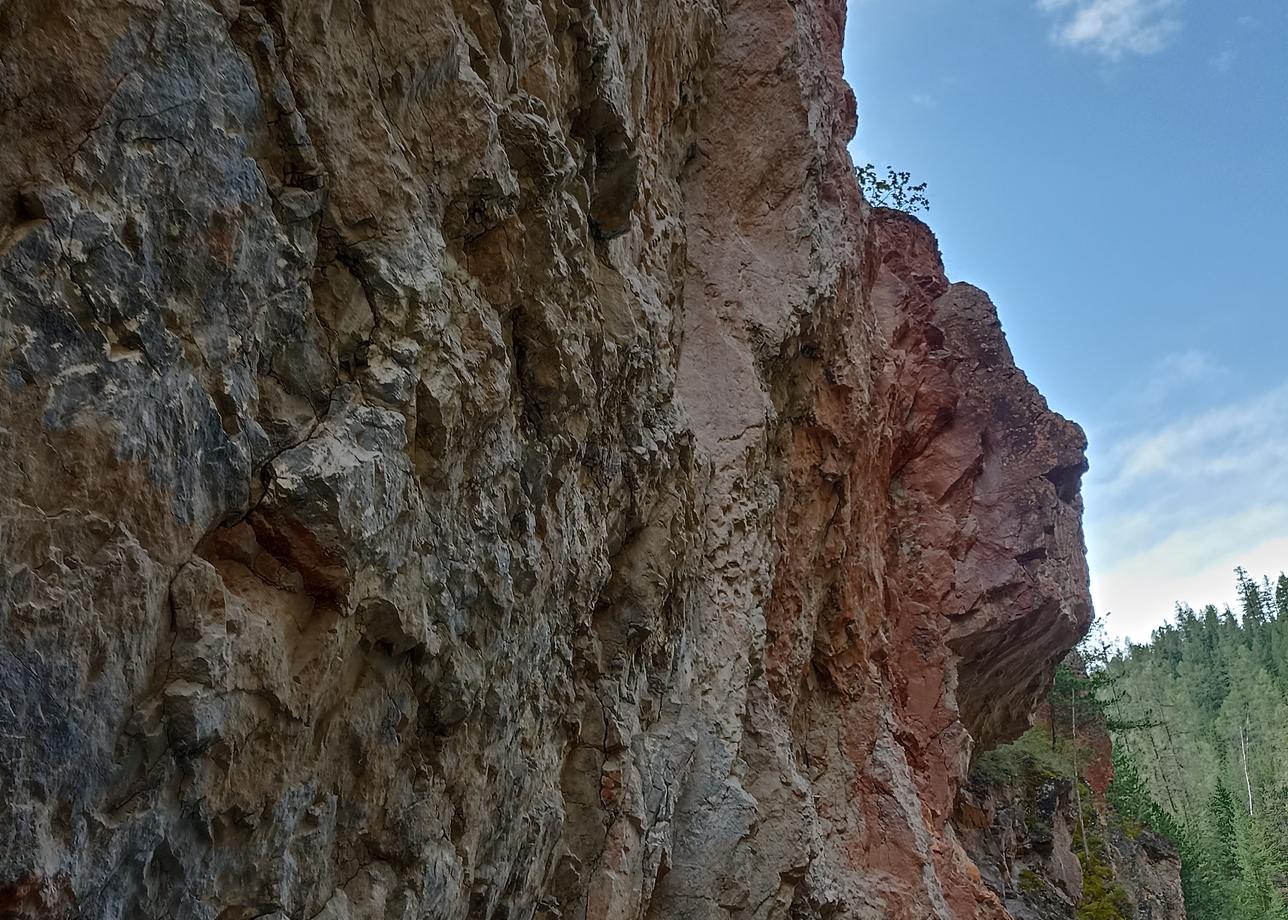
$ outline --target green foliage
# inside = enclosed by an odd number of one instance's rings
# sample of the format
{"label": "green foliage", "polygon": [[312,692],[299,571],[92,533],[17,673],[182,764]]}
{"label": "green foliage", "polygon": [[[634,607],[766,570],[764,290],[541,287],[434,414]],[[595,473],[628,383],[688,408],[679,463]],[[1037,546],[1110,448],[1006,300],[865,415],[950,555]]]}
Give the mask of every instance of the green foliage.
{"label": "green foliage", "polygon": [[911,214],[929,210],[929,201],[926,191],[928,185],[924,182],[913,185],[910,173],[887,166],[884,179],[880,177],[876,167],[871,163],[855,167],[855,176],[865,197],[873,206],[893,208]]}
{"label": "green foliage", "polygon": [[1241,875],[1236,850],[1237,828],[1237,807],[1233,796],[1218,777],[1215,791],[1212,796],[1208,808],[1211,838],[1211,852],[1213,859],[1213,867],[1222,877],[1234,879]]}
{"label": "green foliage", "polygon": [[1288,863],[1271,830],[1264,821],[1254,820],[1238,822],[1234,847],[1238,868],[1238,879],[1234,887],[1238,916],[1250,920],[1285,920],[1288,916],[1288,901],[1285,897],[1284,884]]}
{"label": "green foliage", "polygon": [[1180,849],[1187,912],[1191,920],[1288,920],[1288,577],[1257,580],[1240,568],[1235,574],[1239,600],[1239,613],[1208,607],[1199,612],[1179,604],[1174,621],[1156,630],[1147,645],[1131,645],[1108,656],[1104,666],[1118,692],[1110,706],[1115,736],[1115,779],[1109,797],[1125,826],[1147,825],[1173,839]]}
{"label": "green foliage", "polygon": [[1043,890],[1045,886],[1040,878],[1035,872],[1027,868],[1021,871],[1018,886],[1020,891],[1030,893]]}
{"label": "green foliage", "polygon": [[[1107,855],[1105,842],[1092,830],[1097,826],[1096,817],[1089,803],[1083,807],[1082,820],[1074,828],[1073,848],[1078,857],[1083,873],[1083,893],[1076,906],[1075,920],[1129,920],[1132,914],[1126,891],[1117,879]],[[1083,799],[1090,803],[1091,795],[1085,794]]]}
{"label": "green foliage", "polygon": [[994,787],[1019,784],[1030,791],[1048,779],[1068,779],[1072,774],[1072,761],[1065,753],[1052,747],[1043,728],[1033,727],[1014,743],[999,746],[979,756],[972,768],[972,779],[979,784]]}
{"label": "green foliage", "polygon": [[1155,822],[1163,813],[1154,801],[1134,761],[1121,746],[1115,745],[1113,756],[1114,760],[1114,776],[1107,793],[1107,797],[1116,814],[1121,820],[1133,823],[1137,828]]}
{"label": "green foliage", "polygon": [[1098,853],[1089,860],[1080,853],[1079,858],[1083,868],[1083,894],[1077,905],[1076,920],[1130,920],[1131,908],[1124,889],[1117,880],[1110,865]]}
{"label": "green foliage", "polygon": [[1108,800],[1127,835],[1136,839],[1147,828],[1171,840],[1177,845],[1181,861],[1181,880],[1186,901],[1193,913],[1193,904],[1205,904],[1211,900],[1212,878],[1204,855],[1196,845],[1193,836],[1155,801],[1135,762],[1122,744],[1114,744],[1114,776],[1107,793]]}
{"label": "green foliage", "polygon": [[[977,759],[972,778],[997,785],[1022,785],[1030,792],[1052,778],[1073,778],[1089,760],[1081,744],[1096,723],[1112,732],[1115,774],[1107,796],[1121,831],[1139,840],[1151,833],[1171,839],[1178,849],[1187,915],[1192,920],[1288,920],[1288,577],[1257,580],[1241,569],[1236,572],[1239,611],[1178,606],[1175,619],[1155,632],[1148,644],[1115,649],[1095,634],[1059,669],[1050,695],[1050,724]],[[1085,787],[1078,781],[1083,819],[1075,830],[1075,851],[1083,865],[1085,893],[1075,912],[1078,920],[1117,920],[1128,916],[1126,899],[1112,869]]]}
{"label": "green foliage", "polygon": [[[1127,920],[1131,915],[1130,901],[1116,876],[1099,831],[1102,820],[1093,807],[1095,799],[1081,774],[1095,754],[1088,745],[1088,738],[1118,724],[1113,714],[1114,705],[1121,700],[1120,677],[1106,669],[1110,656],[1102,625],[1058,668],[1048,699],[1048,725],[1032,728],[1017,741],[980,755],[971,774],[974,781],[996,786],[1020,786],[1030,802],[1050,793],[1053,781],[1072,787],[1079,818],[1074,829],[1074,849],[1083,869],[1083,893],[1076,907],[1076,920]],[[1122,821],[1130,836],[1141,834],[1148,811],[1143,804],[1147,795],[1138,780],[1131,786],[1143,803],[1133,809],[1141,813],[1141,820]],[[1028,834],[1033,841],[1050,835],[1051,830],[1033,811],[1029,819]],[[1023,893],[1043,889],[1040,877],[1022,874],[1018,886]]]}

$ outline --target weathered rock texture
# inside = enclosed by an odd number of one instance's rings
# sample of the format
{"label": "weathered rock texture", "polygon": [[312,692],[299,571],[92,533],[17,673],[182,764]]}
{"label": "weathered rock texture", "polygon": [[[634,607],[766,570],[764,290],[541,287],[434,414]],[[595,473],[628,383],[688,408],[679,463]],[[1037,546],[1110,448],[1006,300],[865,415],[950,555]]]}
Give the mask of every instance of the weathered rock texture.
{"label": "weathered rock texture", "polygon": [[863,204],[844,148],[855,127],[853,98],[839,77],[843,0],[10,0],[0,3],[0,864],[0,911],[15,916],[111,918],[956,918],[1005,916],[958,843],[950,818],[972,746],[1012,735],[1090,615],[1079,523],[1083,435],[1049,409],[1013,364],[991,305],[977,289],[945,282],[933,238],[919,222]]}
{"label": "weathered rock texture", "polygon": [[[954,821],[959,838],[989,888],[1002,899],[1013,920],[1066,920],[1071,917],[1127,917],[1145,920],[1186,920],[1177,845],[1134,821],[1125,821],[1116,814],[1106,793],[1113,778],[1112,745],[1104,722],[1095,720],[1080,725],[1078,750],[1086,759],[1077,763],[1081,794],[1074,791],[1071,763],[1052,770],[1019,746],[1004,749],[975,767],[960,792]],[[1044,737],[1049,729],[1048,712],[1041,712],[1035,732]],[[1009,764],[1009,770],[998,771],[997,762]]]}

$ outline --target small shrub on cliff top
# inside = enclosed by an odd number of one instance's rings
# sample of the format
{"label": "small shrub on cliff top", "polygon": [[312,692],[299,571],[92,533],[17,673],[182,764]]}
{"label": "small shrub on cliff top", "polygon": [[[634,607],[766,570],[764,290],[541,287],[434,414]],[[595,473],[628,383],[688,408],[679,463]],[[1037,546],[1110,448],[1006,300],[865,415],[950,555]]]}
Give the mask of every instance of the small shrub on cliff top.
{"label": "small shrub on cliff top", "polygon": [[912,184],[910,173],[886,167],[885,178],[880,178],[876,167],[871,163],[855,167],[855,176],[865,197],[873,206],[893,208],[911,214],[930,210],[926,183]]}

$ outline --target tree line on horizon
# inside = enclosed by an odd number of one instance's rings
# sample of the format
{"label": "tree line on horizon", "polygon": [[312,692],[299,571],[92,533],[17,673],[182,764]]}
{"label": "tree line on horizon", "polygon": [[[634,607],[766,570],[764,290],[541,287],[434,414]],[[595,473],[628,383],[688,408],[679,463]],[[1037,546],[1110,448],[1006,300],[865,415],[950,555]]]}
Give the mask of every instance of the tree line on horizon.
{"label": "tree line on horizon", "polygon": [[1187,913],[1191,920],[1288,920],[1288,576],[1257,581],[1242,569],[1236,570],[1239,610],[1178,605],[1174,619],[1154,631],[1149,642],[1107,649],[1097,664],[1103,702],[1110,719],[1114,745],[1115,778],[1110,802],[1126,819],[1142,821],[1178,843]]}
{"label": "tree line on horizon", "polygon": [[[1075,911],[1075,920],[1129,920],[1134,916],[1111,854],[1112,838],[1136,838],[1147,829],[1174,841],[1180,858],[1183,893],[1189,920],[1288,920],[1288,577],[1256,581],[1241,569],[1236,571],[1240,610],[1178,606],[1173,620],[1154,631],[1149,642],[1114,646],[1106,639],[1103,621],[1098,621],[1080,645],[1058,668],[1041,722],[1014,743],[984,753],[973,766],[972,778],[987,785],[1012,785],[1055,776],[1068,782],[1074,800],[1076,852],[1087,884]],[[1084,773],[1095,756],[1092,737],[1111,737],[1114,776],[1103,802],[1098,803]]]}

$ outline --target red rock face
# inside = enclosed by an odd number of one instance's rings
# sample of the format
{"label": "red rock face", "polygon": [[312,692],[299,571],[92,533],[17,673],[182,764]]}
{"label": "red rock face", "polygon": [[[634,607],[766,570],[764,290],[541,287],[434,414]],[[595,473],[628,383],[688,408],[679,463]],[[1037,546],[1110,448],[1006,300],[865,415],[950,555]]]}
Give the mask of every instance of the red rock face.
{"label": "red rock face", "polygon": [[992,305],[982,292],[968,285],[947,283],[933,236],[919,220],[882,210],[875,221],[879,267],[870,302],[891,349],[880,375],[890,431],[887,614],[893,630],[895,711],[906,734],[909,762],[922,765],[917,784],[932,826],[954,858],[939,864],[958,914],[980,891],[977,874],[962,865],[948,824],[970,747],[990,745],[1020,734],[1047,687],[1055,664],[1085,630],[1091,619],[1078,489],[1086,465],[1082,430],[1051,411],[1014,362]]}
{"label": "red rock face", "polygon": [[[894,211],[873,214],[874,241],[866,254],[875,270],[852,295],[861,307],[843,318],[844,327],[805,342],[806,370],[797,372],[797,406],[786,405],[785,486],[777,516],[778,565],[767,620],[766,670],[771,693],[800,761],[808,765],[833,875],[849,893],[845,901],[877,904],[875,916],[1006,916],[957,843],[950,820],[972,747],[1007,739],[1022,731],[1058,660],[1085,630],[1090,617],[1077,488],[1085,463],[1081,430],[1053,413],[1013,363],[992,306],[979,290],[946,282],[934,238],[922,223]],[[828,342],[856,345],[877,357],[866,367]]]}
{"label": "red rock face", "polygon": [[889,378],[895,445],[891,471],[891,498],[897,521],[890,557],[901,581],[900,611],[935,611],[949,622],[944,637],[958,664],[957,704],[976,743],[986,745],[1019,734],[1047,685],[1056,663],[1087,627],[1091,613],[1081,521],[1080,479],[1086,468],[1082,430],[1055,413],[1015,365],[993,307],[984,293],[966,284],[946,285],[933,238],[919,221],[886,211],[876,225],[883,262],[871,303],[890,338],[895,358]]}
{"label": "red rock face", "polygon": [[[752,774],[757,828],[745,849],[762,858],[787,840],[811,848],[801,865],[778,857],[780,883],[792,890],[777,894],[801,912],[839,910],[845,916],[900,918],[1006,916],[955,839],[949,818],[974,744],[989,744],[1019,734],[1048,684],[1055,663],[1085,630],[1091,616],[1077,492],[1085,463],[1083,434],[1050,410],[1014,363],[992,306],[979,290],[945,280],[936,242],[923,223],[892,211],[870,212],[855,191],[843,145],[852,129],[848,92],[835,69],[839,4],[733,3],[728,36],[707,82],[708,105],[698,122],[731,149],[702,144],[686,187],[691,269],[680,392],[695,419],[699,445],[713,459],[714,532],[752,531],[733,543],[773,573],[766,587],[754,564],[714,572],[712,636],[746,622],[729,655],[748,662],[741,733],[729,731]],[[755,897],[756,862],[743,858],[740,873]],[[757,542],[772,511],[772,549]],[[764,608],[763,646],[751,612]],[[794,790],[790,796],[761,791],[768,785]]]}

